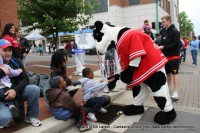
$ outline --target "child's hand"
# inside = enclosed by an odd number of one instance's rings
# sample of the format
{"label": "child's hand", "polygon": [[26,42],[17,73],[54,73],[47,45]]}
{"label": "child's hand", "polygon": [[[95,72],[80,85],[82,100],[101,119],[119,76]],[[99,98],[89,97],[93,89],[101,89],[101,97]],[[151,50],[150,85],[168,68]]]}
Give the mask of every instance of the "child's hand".
{"label": "child's hand", "polygon": [[67,77],[71,80],[74,78],[72,77],[74,76],[70,75]]}
{"label": "child's hand", "polygon": [[100,83],[105,82],[102,80],[100,80]]}
{"label": "child's hand", "polygon": [[23,71],[22,69],[18,69],[21,74]]}
{"label": "child's hand", "polygon": [[115,77],[114,77],[110,79],[109,78],[108,83],[109,83],[115,80]]}
{"label": "child's hand", "polygon": [[86,102],[88,101],[83,100],[82,104],[84,105],[82,106],[86,105]]}
{"label": "child's hand", "polygon": [[94,92],[94,96],[97,97],[98,97],[98,93]]}

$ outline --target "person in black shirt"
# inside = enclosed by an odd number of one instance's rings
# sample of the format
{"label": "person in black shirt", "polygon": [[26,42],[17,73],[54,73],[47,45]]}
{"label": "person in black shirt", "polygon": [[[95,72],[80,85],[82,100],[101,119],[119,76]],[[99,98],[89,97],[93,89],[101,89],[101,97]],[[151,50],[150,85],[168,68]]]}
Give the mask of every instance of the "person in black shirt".
{"label": "person in black shirt", "polygon": [[180,35],[178,31],[172,23],[171,25],[171,17],[169,16],[165,16],[161,18],[163,19],[162,20],[163,28],[160,32],[161,36],[161,43],[158,47],[162,50],[163,53],[169,61],[165,66],[165,68],[167,76],[168,84],[169,88],[171,88],[171,82],[173,78],[174,90],[174,91],[171,97],[173,99],[174,99],[178,100],[179,98],[178,90],[179,86],[179,81],[178,72],[179,68],[180,50]]}

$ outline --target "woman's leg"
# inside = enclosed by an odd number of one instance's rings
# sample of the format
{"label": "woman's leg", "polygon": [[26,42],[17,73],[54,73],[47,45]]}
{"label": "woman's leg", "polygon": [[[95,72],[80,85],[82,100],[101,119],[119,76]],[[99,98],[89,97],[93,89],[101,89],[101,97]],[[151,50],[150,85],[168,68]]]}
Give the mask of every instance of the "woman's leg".
{"label": "woman's leg", "polygon": [[184,48],[183,51],[183,62],[185,62],[186,58],[186,50],[188,49]]}
{"label": "woman's leg", "polygon": [[191,50],[192,62],[193,60],[192,64],[194,64],[194,50]]}
{"label": "woman's leg", "polygon": [[194,53],[194,65],[197,65],[197,59],[198,51],[196,50],[192,53]]}

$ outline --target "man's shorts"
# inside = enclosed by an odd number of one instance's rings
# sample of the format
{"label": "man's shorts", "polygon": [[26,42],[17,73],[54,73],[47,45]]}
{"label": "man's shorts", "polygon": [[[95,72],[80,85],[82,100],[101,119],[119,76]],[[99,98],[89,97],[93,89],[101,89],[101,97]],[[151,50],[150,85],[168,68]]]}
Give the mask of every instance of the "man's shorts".
{"label": "man's shorts", "polygon": [[105,63],[105,66],[106,72],[110,74],[111,73],[115,73],[116,69],[115,62],[114,60],[105,60],[104,65]]}
{"label": "man's shorts", "polygon": [[178,74],[179,66],[179,59],[174,59],[176,60],[169,60],[169,61],[165,66],[166,74],[171,74],[169,73],[174,74]]}

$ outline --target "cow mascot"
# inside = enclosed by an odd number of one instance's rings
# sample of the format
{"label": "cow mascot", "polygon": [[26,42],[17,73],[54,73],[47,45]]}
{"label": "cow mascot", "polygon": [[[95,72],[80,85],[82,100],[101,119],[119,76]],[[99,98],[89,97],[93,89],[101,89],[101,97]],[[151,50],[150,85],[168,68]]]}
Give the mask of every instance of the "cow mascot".
{"label": "cow mascot", "polygon": [[170,98],[169,91],[167,83],[165,70],[164,67],[167,62],[167,60],[158,47],[154,43],[150,37],[141,31],[128,28],[124,27],[117,27],[105,24],[100,21],[96,21],[94,25],[95,27],[93,34],[94,38],[96,41],[96,47],[99,54],[105,54],[107,50],[114,47],[116,48],[121,67],[121,71],[120,76],[121,81],[127,84],[129,88],[132,88],[133,96],[133,104],[125,106],[123,110],[123,113],[128,116],[133,115],[144,114],[144,108],[143,104],[148,97],[150,93],[153,95],[154,99],[158,106],[161,110],[154,116],[154,121],[159,124],[168,124],[173,121],[176,117],[176,113],[174,109]]}

